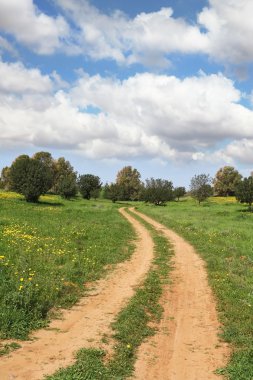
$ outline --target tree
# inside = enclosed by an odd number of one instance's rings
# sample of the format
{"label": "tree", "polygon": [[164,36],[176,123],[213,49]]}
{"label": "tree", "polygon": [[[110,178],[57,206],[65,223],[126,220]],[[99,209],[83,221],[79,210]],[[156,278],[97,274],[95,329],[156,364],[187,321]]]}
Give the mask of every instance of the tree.
{"label": "tree", "polygon": [[252,210],[253,196],[253,177],[251,176],[247,178],[245,178],[238,183],[235,191],[236,199],[242,203],[247,203],[249,206],[249,210]]}
{"label": "tree", "polygon": [[78,182],[79,190],[81,194],[84,199],[90,199],[92,195],[97,195],[97,193],[96,191],[101,189],[102,184],[99,177],[91,174],[87,174],[79,176]]}
{"label": "tree", "polygon": [[76,185],[77,176],[76,172],[74,170],[69,161],[67,161],[64,157],[60,157],[58,160],[54,161],[54,183],[52,189],[53,192],[57,194],[62,195],[64,198],[64,192],[67,192],[67,187],[66,187],[68,183],[73,190],[74,188],[74,181]]}
{"label": "tree", "polygon": [[237,185],[240,181],[242,177],[241,175],[234,167],[230,166],[223,166],[225,167],[219,169],[215,177],[213,182],[214,184],[214,192],[216,195],[223,196],[230,196],[235,194],[235,189]]}
{"label": "tree", "polygon": [[76,173],[72,172],[73,173],[68,173],[65,175],[60,177],[58,181],[58,194],[62,197],[66,199],[70,199],[71,197],[75,197],[77,193],[77,178]]}
{"label": "tree", "polygon": [[10,168],[10,178],[13,190],[23,195],[28,202],[37,202],[40,196],[44,194],[51,188],[53,179],[52,174],[48,167],[41,162],[26,155],[22,155],[17,158],[13,163]]}
{"label": "tree", "polygon": [[198,200],[199,204],[213,194],[213,191],[211,185],[211,179],[209,175],[203,174],[199,174],[201,175],[195,175],[191,180],[190,188],[191,196],[196,199]]}
{"label": "tree", "polygon": [[174,192],[173,192],[175,197],[179,202],[179,198],[184,196],[186,193],[185,187],[176,187],[175,189],[174,187]]}
{"label": "tree", "polygon": [[11,190],[11,186],[10,173],[10,167],[7,167],[7,166],[3,168],[1,174],[1,188],[8,191]]}
{"label": "tree", "polygon": [[107,183],[104,187],[104,198],[106,199],[110,199],[114,204],[118,199],[119,201],[120,195],[120,189],[118,185],[114,183],[113,183],[109,185]]}
{"label": "tree", "polygon": [[169,201],[173,199],[173,186],[172,182],[167,180],[150,178],[151,179],[146,179],[146,185],[143,191],[143,193],[142,197],[145,202],[149,202],[154,204],[157,205],[161,205],[165,203],[167,201]]}
{"label": "tree", "polygon": [[117,173],[116,182],[116,183],[119,189],[119,194],[120,200],[130,200],[134,201],[139,199],[140,192],[142,184],[140,178],[141,176],[137,169],[135,169],[130,166],[127,166],[123,168]]}

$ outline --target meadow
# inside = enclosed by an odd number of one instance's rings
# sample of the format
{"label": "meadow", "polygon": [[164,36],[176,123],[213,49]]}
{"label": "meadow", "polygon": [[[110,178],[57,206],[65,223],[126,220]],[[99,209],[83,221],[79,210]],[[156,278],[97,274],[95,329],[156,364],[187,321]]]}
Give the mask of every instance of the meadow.
{"label": "meadow", "polygon": [[132,251],[132,240],[134,235],[130,225],[117,213],[117,207],[110,202],[96,201],[86,201],[79,199],[64,201],[60,197],[48,195],[40,198],[40,202],[36,204],[30,204],[24,201],[22,196],[12,193],[0,192],[0,339],[16,338],[21,339],[27,338],[31,330],[46,326],[50,318],[57,315],[57,308],[62,307],[68,307],[74,304],[85,291],[85,283],[98,279],[115,264],[128,258]]}
{"label": "meadow", "polygon": [[234,380],[253,380],[253,252],[253,213],[247,212],[247,207],[237,203],[234,198],[218,198],[211,198],[199,206],[194,200],[188,199],[169,203],[164,207],[158,207],[145,204],[139,205],[138,209],[174,230],[187,239],[197,250],[207,264],[209,281],[217,300],[220,318],[224,327],[221,332],[223,339],[231,344],[232,350],[232,356],[227,368],[219,369],[217,373],[224,374],[228,378]]}

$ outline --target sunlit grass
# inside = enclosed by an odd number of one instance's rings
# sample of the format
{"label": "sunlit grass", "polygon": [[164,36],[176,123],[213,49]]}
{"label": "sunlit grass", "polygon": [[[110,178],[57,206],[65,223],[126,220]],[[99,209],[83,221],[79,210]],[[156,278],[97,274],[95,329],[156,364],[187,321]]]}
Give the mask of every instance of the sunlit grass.
{"label": "sunlit grass", "polygon": [[81,199],[70,201],[64,201],[59,197],[53,195],[42,197],[39,204],[30,204],[14,193],[1,193],[0,200],[0,338],[25,338],[31,330],[46,325],[50,309],[60,306],[68,306],[74,303],[85,290],[85,282],[94,280],[104,275],[107,264],[114,264],[129,257],[133,235],[131,227],[118,213],[116,206],[109,202],[97,201],[85,201]]}

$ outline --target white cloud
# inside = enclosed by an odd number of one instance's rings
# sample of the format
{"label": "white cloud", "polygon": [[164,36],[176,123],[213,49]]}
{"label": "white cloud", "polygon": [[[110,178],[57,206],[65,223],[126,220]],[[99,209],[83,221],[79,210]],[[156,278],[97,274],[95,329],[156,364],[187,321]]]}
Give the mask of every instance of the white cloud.
{"label": "white cloud", "polygon": [[208,52],[210,56],[221,61],[239,64],[250,62],[253,60],[253,44],[251,43],[253,31],[252,15],[253,13],[253,4],[252,0],[209,0],[209,7],[204,8],[198,17],[199,23],[206,28],[209,45]]}
{"label": "white cloud", "polygon": [[11,63],[5,63],[0,60],[0,79],[1,77],[0,86],[0,91],[12,94],[21,94],[29,92],[34,93],[46,93],[52,91],[52,86],[50,78],[47,75],[43,76],[38,69],[29,69],[25,68],[21,62]]}
{"label": "white cloud", "polygon": [[171,8],[163,8],[159,11],[151,13],[142,13],[131,19],[121,12],[116,11],[110,15],[105,15],[87,1],[75,0],[57,0],[57,2],[64,11],[67,17],[71,19],[78,28],[77,32],[73,34],[73,38],[76,42],[76,46],[68,49],[71,53],[82,53],[89,56],[94,59],[112,59],[122,64],[130,64],[138,62],[154,66],[164,66],[168,64],[166,55],[172,52],[177,52],[192,53],[201,52],[206,49],[208,41],[205,36],[200,32],[198,27],[187,24],[183,19],[177,19],[173,18],[173,12]]}
{"label": "white cloud", "polygon": [[[1,145],[24,144],[51,149],[52,147],[72,150],[90,158],[104,159],[113,158],[145,157],[164,160],[190,160],[235,159],[253,162],[250,143],[253,139],[253,111],[239,104],[241,94],[234,86],[233,82],[222,75],[201,75],[182,80],[173,76],[149,74],[139,74],[122,81],[110,78],[104,78],[98,75],[94,76],[82,75],[72,88],[59,91],[54,94],[52,81],[38,71],[29,70],[18,64],[8,64],[0,63],[1,67],[8,72],[2,76],[17,78],[14,84],[11,80],[0,84],[0,127]],[[239,144],[230,144],[221,151],[220,144],[229,140],[245,141],[244,156],[237,153]],[[89,105],[97,108],[101,111],[93,114],[85,111]],[[36,81],[36,89],[31,85]]]}
{"label": "white cloud", "polygon": [[0,38],[0,54],[3,51],[8,51],[11,55],[16,56],[18,56],[18,54],[16,50],[12,45],[12,44],[9,43],[5,37],[4,39],[1,35]]}
{"label": "white cloud", "polygon": [[17,41],[25,45],[40,54],[50,54],[60,47],[62,38],[68,36],[69,30],[68,25],[62,16],[59,16],[55,18],[49,16],[39,11],[34,5],[32,0],[0,0],[0,30],[8,34],[14,35]]}

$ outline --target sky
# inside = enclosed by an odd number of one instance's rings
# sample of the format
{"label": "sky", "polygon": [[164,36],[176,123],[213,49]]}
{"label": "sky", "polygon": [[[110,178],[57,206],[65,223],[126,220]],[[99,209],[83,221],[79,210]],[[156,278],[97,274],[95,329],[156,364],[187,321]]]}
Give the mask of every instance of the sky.
{"label": "sky", "polygon": [[253,169],[253,0],[245,0],[40,0],[0,0],[0,169],[9,165],[20,154],[32,155],[39,151],[49,151],[54,158],[65,157],[80,175],[90,173],[99,176],[104,183],[114,181],[118,170],[129,165],[139,170],[143,180],[152,177],[172,180],[174,186],[188,186],[192,177],[196,174],[206,173],[214,177],[218,169],[226,165],[234,166],[243,176],[248,176]]}

